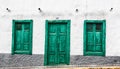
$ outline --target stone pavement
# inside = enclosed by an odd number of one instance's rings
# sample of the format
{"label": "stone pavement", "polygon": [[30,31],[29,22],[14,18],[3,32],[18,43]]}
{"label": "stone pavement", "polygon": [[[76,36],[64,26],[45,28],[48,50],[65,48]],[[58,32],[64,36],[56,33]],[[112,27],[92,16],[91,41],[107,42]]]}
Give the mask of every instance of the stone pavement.
{"label": "stone pavement", "polygon": [[64,67],[51,67],[39,66],[35,66],[33,67],[1,67],[0,69],[120,69],[120,66],[98,66],[84,67],[73,67],[75,66],[71,67],[72,66],[68,67],[70,66],[66,67],[62,66]]}
{"label": "stone pavement", "polygon": [[[0,54],[0,65],[1,69],[3,67],[20,67],[20,68],[22,67],[33,66],[31,67],[35,66],[35,67],[37,66],[42,67],[40,66],[44,66],[44,55],[42,54],[25,55],[18,55],[4,54]],[[81,67],[92,66],[90,65],[95,66],[120,66],[120,56],[104,56],[106,57],[100,56],[90,56],[76,55],[71,55],[70,59],[70,63],[69,67],[71,67],[72,64],[72,66],[74,65],[78,65],[75,67]],[[28,68],[30,69],[32,67]]]}

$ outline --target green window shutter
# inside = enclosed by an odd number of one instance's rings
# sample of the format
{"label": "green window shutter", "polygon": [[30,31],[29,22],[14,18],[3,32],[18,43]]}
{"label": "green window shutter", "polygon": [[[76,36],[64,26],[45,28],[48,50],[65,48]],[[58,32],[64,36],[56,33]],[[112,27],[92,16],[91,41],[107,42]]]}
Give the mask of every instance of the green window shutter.
{"label": "green window shutter", "polygon": [[33,21],[31,20],[13,20],[13,24],[12,35],[12,54],[32,54],[32,27],[33,23],[32,25]]}
{"label": "green window shutter", "polygon": [[106,29],[105,31],[106,25],[105,20],[85,20],[84,23],[84,55],[87,56],[85,55],[92,56],[105,56],[105,35]]}

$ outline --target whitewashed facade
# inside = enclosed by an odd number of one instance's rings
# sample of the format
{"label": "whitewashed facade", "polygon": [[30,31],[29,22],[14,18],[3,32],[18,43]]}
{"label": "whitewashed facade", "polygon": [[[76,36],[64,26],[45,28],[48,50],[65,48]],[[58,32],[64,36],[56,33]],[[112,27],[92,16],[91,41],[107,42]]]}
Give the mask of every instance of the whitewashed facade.
{"label": "whitewashed facade", "polygon": [[[84,24],[84,20],[106,20],[106,41],[105,45],[106,49],[105,48],[106,53],[105,56],[120,56],[120,30],[119,32],[120,26],[120,1],[118,0],[91,0],[93,1],[89,0],[0,0],[0,53],[4,53],[4,54],[8,53],[11,54],[12,50],[12,24],[13,20],[33,20],[33,35],[32,54],[44,54],[45,50],[45,21],[48,20],[69,20],[71,21],[70,32],[70,55],[83,55],[83,40]],[[37,9],[40,8],[41,10]],[[8,7],[8,11],[7,9]]]}

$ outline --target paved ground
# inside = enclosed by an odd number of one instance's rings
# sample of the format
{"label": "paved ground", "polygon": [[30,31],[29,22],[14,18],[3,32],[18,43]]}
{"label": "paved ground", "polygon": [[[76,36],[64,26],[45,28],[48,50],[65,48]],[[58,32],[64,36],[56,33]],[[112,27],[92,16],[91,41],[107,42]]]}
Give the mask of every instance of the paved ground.
{"label": "paved ground", "polygon": [[100,66],[96,67],[68,67],[70,66],[66,67],[47,67],[41,66],[38,66],[34,67],[4,67],[0,68],[1,69],[120,69],[120,66],[108,66],[110,67],[106,66],[102,66],[98,67]]}
{"label": "paved ground", "polygon": [[[0,67],[19,67],[34,66],[44,66],[44,55],[42,54],[25,55],[18,55],[4,54],[0,54]],[[89,56],[75,55],[71,55],[70,58],[70,65],[79,65],[76,67],[82,67],[86,66],[84,67],[89,66],[120,66],[120,56],[104,56],[106,57],[98,56]]]}

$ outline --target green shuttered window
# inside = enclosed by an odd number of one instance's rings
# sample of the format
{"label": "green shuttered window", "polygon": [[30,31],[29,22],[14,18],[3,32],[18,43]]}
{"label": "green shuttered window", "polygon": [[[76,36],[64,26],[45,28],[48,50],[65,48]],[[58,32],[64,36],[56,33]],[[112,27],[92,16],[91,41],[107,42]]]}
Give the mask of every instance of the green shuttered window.
{"label": "green shuttered window", "polygon": [[33,23],[32,25],[33,21],[31,20],[13,20],[13,24],[12,35],[12,54],[32,54],[32,27]]}
{"label": "green shuttered window", "polygon": [[106,30],[105,32],[106,26],[105,20],[85,20],[84,23],[84,55],[93,56],[105,56],[105,34]]}

